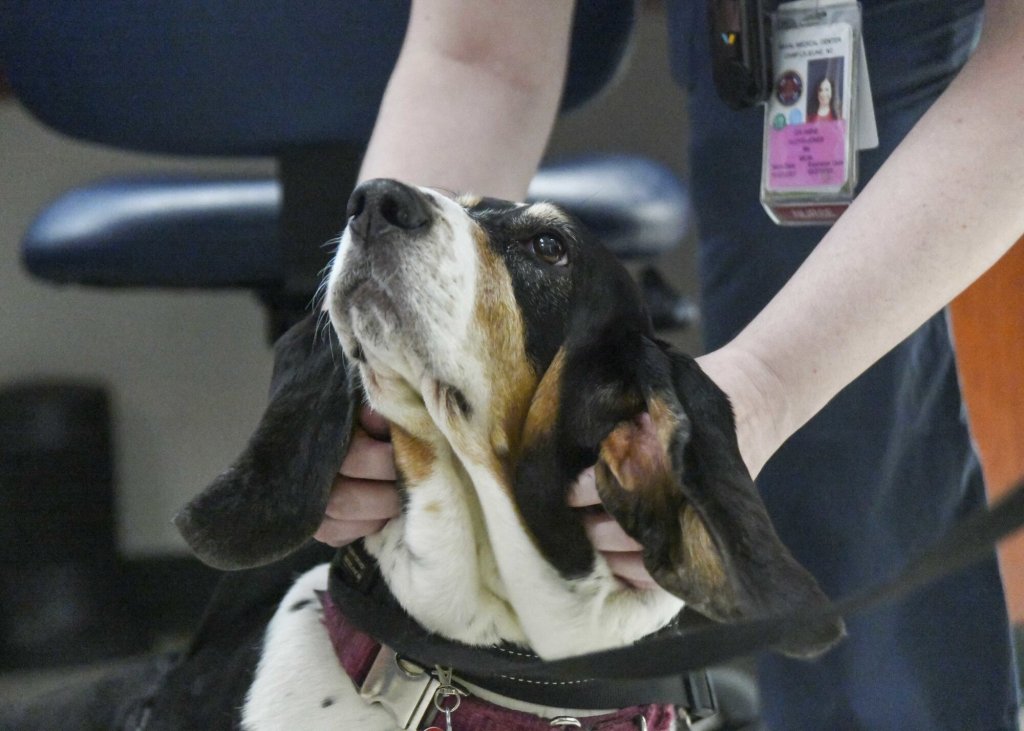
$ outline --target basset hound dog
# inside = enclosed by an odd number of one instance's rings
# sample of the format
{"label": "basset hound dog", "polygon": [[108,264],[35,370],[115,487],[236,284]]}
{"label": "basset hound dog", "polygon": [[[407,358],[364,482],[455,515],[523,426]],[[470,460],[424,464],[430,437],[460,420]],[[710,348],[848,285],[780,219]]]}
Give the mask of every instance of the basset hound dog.
{"label": "basset hound dog", "polygon": [[[517,703],[479,681],[439,679],[430,688],[458,686],[460,695],[433,696],[416,718],[404,717],[365,688],[383,641],[346,630],[345,607],[329,589],[333,569],[320,564],[295,577],[295,562],[321,521],[360,406],[365,400],[390,422],[402,513],[362,544],[363,559],[375,564],[384,591],[424,634],[463,646],[533,652],[546,660],[628,645],[672,625],[685,607],[718,623],[783,614],[828,602],[816,583],[779,541],[740,457],[729,401],[695,362],[655,337],[638,288],[620,263],[559,207],[456,195],[379,179],[357,187],[324,292],[326,316],[305,320],[278,342],[270,403],[251,441],[235,463],[176,517],[177,526],[198,556],[210,565],[230,570],[196,646],[164,678],[179,694],[172,704],[155,692],[147,707],[149,728],[162,728],[163,715],[216,707],[221,721],[248,729],[358,729],[365,731],[445,726],[444,709],[459,706],[451,715],[452,729],[675,728],[674,715],[662,706],[624,703],[588,709],[574,700]],[[593,465],[603,506],[643,548],[644,564],[659,586],[638,587],[618,579],[587,539],[579,511],[568,507],[567,494],[580,472]],[[840,621],[790,637],[778,650],[802,658],[822,653],[842,636]],[[430,676],[435,670],[392,656],[404,671]],[[354,647],[367,641],[374,651],[353,659]],[[219,705],[201,699],[204,693],[232,699]],[[454,667],[454,677],[472,677],[473,668]]]}

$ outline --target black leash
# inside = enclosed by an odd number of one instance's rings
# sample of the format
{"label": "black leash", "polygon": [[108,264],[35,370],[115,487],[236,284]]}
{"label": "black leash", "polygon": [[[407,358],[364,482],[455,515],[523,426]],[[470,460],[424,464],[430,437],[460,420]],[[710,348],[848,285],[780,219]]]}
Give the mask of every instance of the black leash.
{"label": "black leash", "polygon": [[[702,669],[776,646],[795,630],[841,617],[848,617],[900,599],[941,578],[961,570],[989,556],[995,544],[1024,525],[1024,480],[991,508],[980,509],[953,528],[940,542],[911,562],[897,576],[824,607],[783,616],[729,624],[712,624],[689,629],[675,627],[626,647],[552,661],[469,646],[432,635],[410,618],[385,589],[376,566],[359,545],[341,551],[332,566],[330,588],[332,597],[359,628],[394,648],[398,653],[430,665],[472,669],[473,675],[486,678],[521,677],[535,683],[581,679],[646,680],[630,686],[642,694],[631,702],[678,702],[678,692],[665,696],[671,687],[651,685],[651,680],[695,673]],[[352,561],[363,566],[353,571]]]}

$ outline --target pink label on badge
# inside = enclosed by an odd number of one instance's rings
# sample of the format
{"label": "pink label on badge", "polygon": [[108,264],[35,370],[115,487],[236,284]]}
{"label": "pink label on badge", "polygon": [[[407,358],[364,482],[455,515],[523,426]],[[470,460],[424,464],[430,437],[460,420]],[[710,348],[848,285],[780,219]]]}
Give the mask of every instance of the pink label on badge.
{"label": "pink label on badge", "polygon": [[839,189],[846,181],[846,120],[836,120],[787,125],[780,129],[770,129],[769,146],[769,188],[773,190],[804,190]]}

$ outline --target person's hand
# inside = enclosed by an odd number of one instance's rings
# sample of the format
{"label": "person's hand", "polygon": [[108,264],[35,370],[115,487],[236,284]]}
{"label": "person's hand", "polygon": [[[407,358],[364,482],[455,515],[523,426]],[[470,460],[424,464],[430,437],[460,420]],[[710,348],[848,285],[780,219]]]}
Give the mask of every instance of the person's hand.
{"label": "person's hand", "polygon": [[340,547],[357,539],[378,532],[390,519],[400,514],[400,499],[395,483],[395,471],[393,451],[389,438],[388,421],[365,405],[361,410],[348,452],[333,485],[323,521],[314,536],[317,540],[335,547]]}
{"label": "person's hand", "polygon": [[600,498],[597,491],[593,467],[582,472],[570,491],[568,498],[569,505],[582,513],[582,518],[587,535],[595,549],[604,557],[614,575],[631,585],[640,588],[654,588],[656,584],[644,566],[642,558],[642,546],[626,534],[619,524],[602,508]]}
{"label": "person's hand", "polygon": [[[321,542],[338,547],[379,531],[392,518],[400,513],[400,499],[396,488],[393,449],[388,437],[388,422],[366,406],[361,410],[349,450],[333,484],[324,519],[314,537]],[[602,509],[595,482],[593,467],[582,473],[569,493],[569,505],[580,510],[588,538],[606,560],[614,574],[631,585],[643,588],[654,587],[655,583],[643,566],[641,546],[626,534],[614,519]]]}

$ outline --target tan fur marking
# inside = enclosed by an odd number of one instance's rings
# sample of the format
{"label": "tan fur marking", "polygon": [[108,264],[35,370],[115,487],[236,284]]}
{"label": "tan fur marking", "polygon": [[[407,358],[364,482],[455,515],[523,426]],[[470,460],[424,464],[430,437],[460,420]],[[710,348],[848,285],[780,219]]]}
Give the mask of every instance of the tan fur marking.
{"label": "tan fur marking", "polygon": [[476,309],[476,321],[484,334],[483,342],[488,347],[484,356],[487,379],[493,386],[490,408],[492,419],[489,437],[490,459],[496,457],[503,470],[509,466],[509,458],[518,453],[531,397],[537,385],[537,376],[527,359],[525,345],[525,327],[515,299],[511,279],[503,261],[490,249],[486,235],[481,229],[477,231],[477,243],[480,265]]}
{"label": "tan fur marking", "polygon": [[540,202],[530,206],[526,213],[532,221],[537,221],[553,228],[563,228],[570,222],[564,213],[556,206],[552,204],[544,202]]}
{"label": "tan fur marking", "polygon": [[524,426],[521,447],[523,451],[550,435],[554,428],[559,413],[561,390],[566,354],[564,348],[558,351],[534,392]]}
{"label": "tan fur marking", "polygon": [[481,196],[470,194],[463,194],[456,197],[455,201],[464,208],[471,208],[477,205],[479,205],[482,200]]}
{"label": "tan fur marking", "polygon": [[655,397],[648,401],[648,409],[655,426],[658,440],[664,450],[668,451],[673,436],[679,428],[679,420],[665,401]]}
{"label": "tan fur marking", "polygon": [[393,423],[391,429],[391,436],[396,466],[408,486],[413,486],[428,479],[433,473],[436,457],[434,448],[427,442],[408,433]]}
{"label": "tan fur marking", "polygon": [[726,574],[713,539],[695,509],[688,504],[681,512],[679,521],[683,539],[683,546],[685,554],[684,565],[700,578],[701,583],[707,585],[710,590],[718,590],[727,584]]}
{"label": "tan fur marking", "polygon": [[424,506],[423,510],[428,513],[436,515],[440,514],[442,511],[442,507],[440,503],[436,501],[430,501]]}
{"label": "tan fur marking", "polygon": [[600,451],[600,457],[608,466],[623,489],[630,492],[652,489],[659,485],[672,482],[671,467],[668,458],[667,447],[671,432],[665,432],[659,419],[664,420],[662,409],[652,407],[650,412],[644,412],[631,421],[621,423],[603,440]]}

